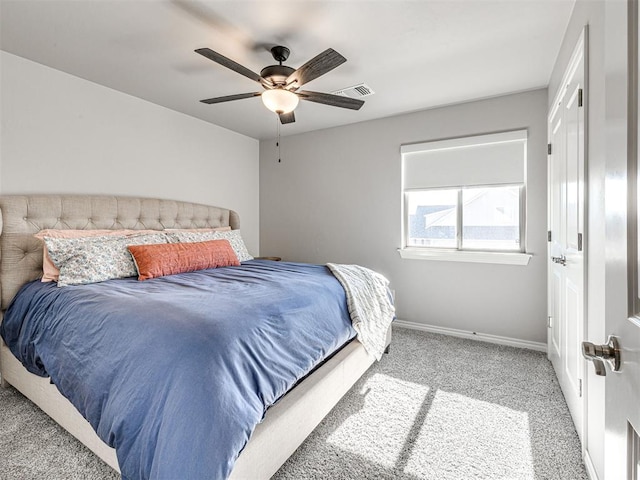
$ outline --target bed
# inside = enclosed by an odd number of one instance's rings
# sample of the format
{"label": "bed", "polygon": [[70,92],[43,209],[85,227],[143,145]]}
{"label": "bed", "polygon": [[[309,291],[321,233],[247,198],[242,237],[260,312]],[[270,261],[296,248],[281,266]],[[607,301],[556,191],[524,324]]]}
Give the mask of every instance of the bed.
{"label": "bed", "polygon": [[[95,230],[142,230],[193,229],[228,227],[237,231],[240,226],[238,215],[233,210],[178,201],[130,197],[65,195],[0,196],[0,296],[3,315],[20,289],[34,292],[32,298],[52,298],[60,294],[60,288],[36,281],[42,274],[42,243],[33,235],[44,229]],[[211,478],[258,479],[271,477],[374,361],[354,335],[340,326],[341,333],[328,341],[331,347],[322,347],[321,359],[283,392],[276,390],[264,395],[268,404],[261,420],[249,434],[248,442],[240,447],[230,460],[228,469],[222,468],[211,474]],[[0,373],[3,386],[12,385],[113,468],[121,472],[118,453],[103,440],[113,445],[118,430],[113,428],[101,431],[102,439],[68,399],[58,391],[65,382],[57,380],[58,388],[49,379],[29,372],[4,343],[0,344]],[[335,291],[325,267],[293,264],[263,260],[251,260],[239,266],[170,276],[165,283],[189,281],[191,291],[211,280],[230,284],[238,281],[234,275],[252,280],[266,275],[271,283],[289,271],[300,279],[307,278],[314,269],[320,273],[329,289]],[[124,458],[129,472],[125,478],[162,478],[170,474],[128,466],[134,461],[130,456]],[[123,279],[118,288],[129,282],[135,289],[151,282],[138,282],[134,279]],[[189,373],[194,377],[189,384],[200,385],[199,373]],[[330,307],[344,312],[346,308],[344,299],[341,305]],[[385,345],[390,343],[390,326],[386,331]],[[306,340],[302,338],[297,348],[304,349]],[[87,295],[98,295],[98,290],[88,290]],[[22,292],[16,304],[20,304],[26,294]],[[66,395],[73,398],[77,388]],[[272,307],[280,303],[268,299]]]}

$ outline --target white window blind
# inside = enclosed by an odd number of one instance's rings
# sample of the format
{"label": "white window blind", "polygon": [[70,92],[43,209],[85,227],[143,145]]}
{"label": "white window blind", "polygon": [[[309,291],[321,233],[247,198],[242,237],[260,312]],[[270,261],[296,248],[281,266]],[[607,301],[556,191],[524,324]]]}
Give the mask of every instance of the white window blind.
{"label": "white window blind", "polygon": [[467,137],[401,146],[403,165],[403,182],[405,190],[428,188],[508,184],[522,184],[525,180],[526,146],[527,130],[520,130],[495,134]]}

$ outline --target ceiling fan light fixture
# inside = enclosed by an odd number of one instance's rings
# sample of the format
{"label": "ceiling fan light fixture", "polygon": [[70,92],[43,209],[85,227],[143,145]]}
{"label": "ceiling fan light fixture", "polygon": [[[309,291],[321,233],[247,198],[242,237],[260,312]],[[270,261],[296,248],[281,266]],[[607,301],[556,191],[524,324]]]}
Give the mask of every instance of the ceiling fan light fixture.
{"label": "ceiling fan light fixture", "polygon": [[297,106],[299,102],[299,99],[297,95],[291,91],[280,88],[273,89],[267,90],[260,95],[265,106],[274,113],[283,114],[292,112]]}

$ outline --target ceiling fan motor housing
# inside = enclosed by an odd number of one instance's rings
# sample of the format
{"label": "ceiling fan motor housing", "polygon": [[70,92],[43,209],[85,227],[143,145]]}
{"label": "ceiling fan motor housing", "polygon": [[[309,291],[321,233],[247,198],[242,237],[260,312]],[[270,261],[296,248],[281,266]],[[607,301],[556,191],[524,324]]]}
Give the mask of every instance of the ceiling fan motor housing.
{"label": "ceiling fan motor housing", "polygon": [[286,83],[286,79],[295,71],[295,69],[287,66],[281,65],[272,65],[266,67],[261,70],[260,75],[261,77],[266,79],[276,85],[283,85]]}

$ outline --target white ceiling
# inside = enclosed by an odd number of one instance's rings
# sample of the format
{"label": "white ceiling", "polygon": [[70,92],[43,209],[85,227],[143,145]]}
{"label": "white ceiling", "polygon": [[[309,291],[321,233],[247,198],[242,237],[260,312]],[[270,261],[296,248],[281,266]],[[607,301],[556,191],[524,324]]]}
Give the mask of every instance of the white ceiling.
{"label": "white ceiling", "polygon": [[359,112],[302,101],[296,111],[296,123],[281,126],[282,136],[546,86],[575,0],[444,0],[258,1],[106,0],[0,0],[0,49],[255,138],[274,138],[278,120],[256,97],[212,106],[200,103],[200,99],[262,90],[256,83],[193,52],[195,48],[208,47],[259,73],[264,66],[275,63],[267,48],[280,43],[292,49],[287,65],[296,68],[330,46],[346,57],[348,62],[305,86],[309,90],[329,92],[364,82],[375,91]]}

